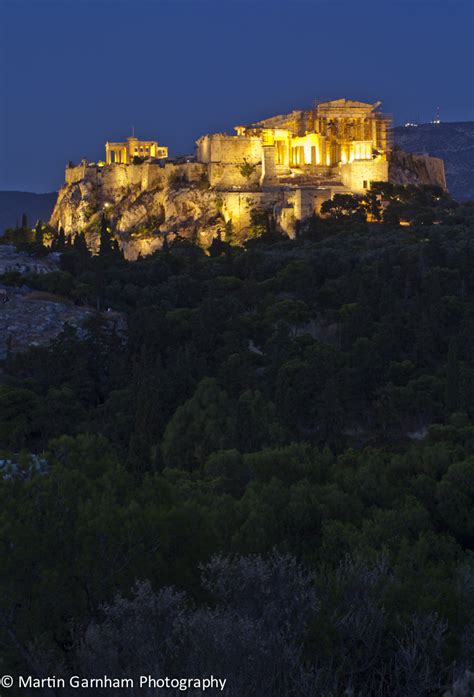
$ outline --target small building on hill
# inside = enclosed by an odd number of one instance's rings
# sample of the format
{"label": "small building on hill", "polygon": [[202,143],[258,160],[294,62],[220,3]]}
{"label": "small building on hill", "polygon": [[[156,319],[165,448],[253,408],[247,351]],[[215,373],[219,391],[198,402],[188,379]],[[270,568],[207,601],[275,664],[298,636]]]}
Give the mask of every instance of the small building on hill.
{"label": "small building on hill", "polygon": [[152,158],[155,159],[163,159],[168,157],[168,148],[164,146],[160,146],[157,141],[148,141],[140,140],[132,135],[124,142],[107,142],[105,147],[106,151],[106,164],[116,163],[127,164],[133,163],[134,157],[144,159]]}

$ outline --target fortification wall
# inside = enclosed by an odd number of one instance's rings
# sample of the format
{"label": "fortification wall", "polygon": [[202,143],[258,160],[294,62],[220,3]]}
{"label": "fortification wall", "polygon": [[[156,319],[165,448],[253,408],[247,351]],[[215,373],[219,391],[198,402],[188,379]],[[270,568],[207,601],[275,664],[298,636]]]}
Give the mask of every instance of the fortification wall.
{"label": "fortification wall", "polygon": [[74,184],[86,179],[97,184],[98,170],[97,166],[84,163],[79,163],[81,164],[71,167],[67,167],[65,171],[65,184]]}
{"label": "fortification wall", "polygon": [[236,231],[239,232],[250,225],[250,215],[253,208],[267,208],[273,205],[278,197],[269,197],[266,193],[260,192],[238,192],[228,191],[226,192],[219,192],[218,196],[221,202],[220,209],[225,221],[231,220]]}
{"label": "fortification wall", "polygon": [[[207,175],[207,167],[205,164],[193,162],[179,164],[169,163],[168,162],[162,170],[164,178],[169,181],[175,177],[177,178],[181,178],[187,182],[192,183],[196,183],[202,180],[203,176]],[[150,170],[153,166],[155,165],[150,165]]]}
{"label": "fortification wall", "polygon": [[112,164],[102,167],[100,170],[99,180],[105,193],[114,191],[118,189],[141,185],[142,171],[143,165],[134,166],[129,166],[125,164]]}
{"label": "fortification wall", "polygon": [[234,187],[243,188],[254,188],[258,186],[261,175],[262,169],[261,163],[250,165],[253,169],[247,173],[242,169],[242,165],[232,164],[210,163],[207,166],[209,182],[212,187],[222,189],[226,189]]}
{"label": "fortification wall", "polygon": [[224,134],[212,134],[204,136],[197,141],[197,161],[203,163],[243,164],[244,160],[251,164],[256,164],[262,161],[262,146],[260,138],[244,136],[231,136]]}
{"label": "fortification wall", "polygon": [[90,183],[102,188],[103,195],[111,194],[118,190],[136,186],[143,191],[164,186],[167,181],[174,176],[181,177],[190,183],[200,181],[208,168],[203,164],[191,162],[179,164],[167,163],[164,167],[157,163],[143,162],[145,163],[130,165],[117,163],[101,166],[83,164],[66,168],[65,177],[66,185],[85,183]]}
{"label": "fortification wall", "polygon": [[348,188],[357,193],[362,193],[370,189],[371,183],[378,181],[388,181],[389,173],[388,161],[384,160],[356,160],[352,162],[340,165],[341,179],[342,183]]}
{"label": "fortification wall", "polygon": [[319,212],[322,202],[331,197],[331,190],[314,187],[306,187],[299,189],[276,189],[264,191],[248,192],[227,191],[218,193],[220,200],[220,209],[226,222],[232,220],[234,229],[237,233],[250,226],[252,209],[264,209],[271,210],[278,224],[290,237],[294,236],[296,222]]}

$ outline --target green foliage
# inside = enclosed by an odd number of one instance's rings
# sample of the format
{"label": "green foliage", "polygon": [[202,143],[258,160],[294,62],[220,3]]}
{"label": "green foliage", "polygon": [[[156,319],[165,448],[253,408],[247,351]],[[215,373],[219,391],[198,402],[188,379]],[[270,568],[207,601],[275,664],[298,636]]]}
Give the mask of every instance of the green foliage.
{"label": "green foliage", "polygon": [[253,165],[249,163],[245,157],[244,156],[243,163],[243,164],[239,166],[239,170],[243,178],[249,179],[252,176],[256,169],[256,165],[255,164]]}
{"label": "green foliage", "polygon": [[247,246],[251,245],[252,241],[259,239],[268,243],[273,243],[279,239],[283,239],[277,231],[275,219],[272,212],[268,209],[252,208],[250,212],[250,224],[246,234],[248,241]]}
{"label": "green foliage", "polygon": [[163,459],[166,467],[175,467],[192,470],[197,468],[213,452],[227,447],[230,442],[233,425],[231,419],[231,406],[227,395],[217,384],[214,379],[205,379],[198,386],[192,398],[179,407],[170,421],[165,431],[163,441]]}
{"label": "green foliage", "polygon": [[335,194],[332,199],[329,199],[323,202],[321,206],[321,213],[329,216],[337,220],[343,219],[356,216],[361,219],[365,220],[364,206],[362,204],[363,200],[361,196],[346,194]]}
{"label": "green foliage", "polygon": [[[44,244],[45,230],[43,224],[38,223],[36,227],[32,229],[25,226],[7,229],[0,239],[0,244],[13,244],[18,252],[22,252],[42,256],[48,252]],[[26,221],[26,215],[22,217]],[[48,228],[48,235],[51,233]]]}
{"label": "green foliage", "polygon": [[[296,240],[276,239],[269,211],[252,212],[254,242],[241,249],[223,240],[210,256],[184,239],[132,264],[114,254],[104,218],[102,255],[92,257],[81,234],[71,243],[60,237],[62,271],[26,278],[27,285],[125,313],[126,335],[97,311],[79,331],[67,327],[50,345],[10,354],[4,363],[0,391],[0,541],[0,638],[4,671],[33,670],[30,655],[17,647],[37,647],[52,652],[54,665],[68,665],[75,628],[96,622],[100,605],[111,602],[118,591],[127,597],[135,579],[148,579],[157,592],[172,584],[186,591],[197,607],[204,608],[198,568],[215,554],[270,556],[273,549],[294,554],[316,575],[315,590],[321,608],[300,640],[306,655],[334,661],[341,695],[350,675],[368,676],[363,657],[375,655],[379,666],[390,664],[395,651],[409,656],[416,632],[438,635],[441,622],[444,640],[433,649],[444,682],[455,661],[467,665],[471,637],[474,479],[474,338],[473,222],[467,205],[455,224],[418,222],[408,229],[364,223],[352,198],[326,219],[309,219]],[[378,194],[402,220],[415,197],[437,203],[430,207],[448,220],[448,201],[441,192],[380,187]],[[376,216],[376,203],[368,196],[356,204]],[[405,672],[399,690],[408,694]],[[440,693],[431,681],[428,694]]]}

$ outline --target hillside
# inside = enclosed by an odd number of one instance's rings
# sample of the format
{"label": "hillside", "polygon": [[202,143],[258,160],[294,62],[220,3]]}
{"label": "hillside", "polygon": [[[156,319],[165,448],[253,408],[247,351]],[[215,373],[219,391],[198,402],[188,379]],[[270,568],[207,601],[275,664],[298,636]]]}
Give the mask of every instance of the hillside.
{"label": "hillside", "polygon": [[[71,247],[64,245],[59,268],[51,273],[5,273],[1,280],[10,299],[2,307],[11,341],[0,375],[0,540],[0,594],[5,611],[18,607],[8,627],[0,622],[3,672],[28,675],[32,664],[52,675],[127,675],[156,659],[170,676],[177,663],[190,676],[205,657],[203,673],[226,677],[232,686],[225,697],[357,696],[372,697],[452,697],[470,692],[450,691],[453,680],[471,679],[474,623],[473,525],[474,483],[474,254],[472,206],[444,206],[444,223],[437,219],[442,197],[421,192],[418,201],[401,202],[399,188],[392,203],[414,212],[410,229],[389,222],[367,225],[358,212],[307,221],[294,241],[277,235],[270,224],[243,249],[215,239],[209,254],[182,238],[132,264],[108,243],[93,257],[79,234]],[[18,351],[17,337],[26,343],[26,313],[44,326],[27,352]],[[254,672],[247,688],[240,676],[250,654]],[[71,320],[56,334],[65,311]],[[221,648],[232,644],[232,662]],[[79,313],[88,314],[81,328],[77,324]],[[299,690],[286,690],[286,676]],[[125,318],[123,333],[114,318]]]}
{"label": "hillside", "polygon": [[49,220],[57,198],[57,192],[40,194],[27,192],[11,191],[0,191],[0,234],[3,234],[6,228],[12,227],[21,222],[21,218],[24,212],[30,225],[34,225],[38,219],[45,221]]}
{"label": "hillside", "polygon": [[432,156],[441,158],[444,160],[447,183],[451,195],[456,199],[461,200],[474,199],[474,122],[453,122],[451,123],[429,124],[422,124],[417,127],[398,127],[394,129],[394,143],[404,150],[414,153],[427,153]]}

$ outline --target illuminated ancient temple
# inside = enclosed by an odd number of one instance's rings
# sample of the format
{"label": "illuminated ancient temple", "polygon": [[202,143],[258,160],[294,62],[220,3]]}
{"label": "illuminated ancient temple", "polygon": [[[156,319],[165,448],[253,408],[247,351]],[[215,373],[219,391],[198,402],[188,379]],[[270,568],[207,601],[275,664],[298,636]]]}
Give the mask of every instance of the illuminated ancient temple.
{"label": "illuminated ancient temple", "polygon": [[142,141],[131,135],[126,142],[107,142],[105,147],[106,149],[106,164],[116,163],[127,164],[133,163],[134,157],[144,159],[150,158],[161,159],[168,157],[168,148],[159,145],[157,141]]}
{"label": "illuminated ancient temple", "polygon": [[[222,166],[236,164],[244,160],[249,166],[261,164],[261,184],[275,184],[290,175],[294,177],[316,175],[337,178],[351,190],[362,190],[370,188],[370,181],[385,181],[389,178],[387,158],[390,148],[390,118],[378,111],[381,102],[371,104],[343,99],[316,104],[313,109],[305,111],[294,111],[289,114],[272,117],[247,126],[236,126],[236,136],[215,133],[198,139],[198,161]],[[214,167],[216,176],[220,174],[220,169]],[[231,170],[227,168],[227,180]]]}

